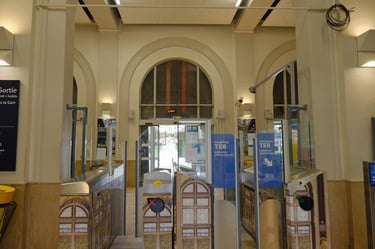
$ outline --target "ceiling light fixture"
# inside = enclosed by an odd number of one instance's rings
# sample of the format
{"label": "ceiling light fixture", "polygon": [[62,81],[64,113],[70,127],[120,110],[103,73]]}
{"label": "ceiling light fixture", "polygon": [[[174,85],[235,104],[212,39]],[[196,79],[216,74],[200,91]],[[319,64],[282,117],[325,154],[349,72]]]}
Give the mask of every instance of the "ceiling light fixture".
{"label": "ceiling light fixture", "polygon": [[249,7],[251,4],[253,0],[236,0],[236,2],[235,6],[238,7]]}
{"label": "ceiling light fixture", "polygon": [[7,66],[12,65],[13,61],[13,54],[14,38],[13,34],[5,28],[4,27],[0,27],[0,66]]}
{"label": "ceiling light fixture", "polygon": [[357,37],[357,43],[358,61],[358,65],[361,67],[375,67],[375,30],[369,30]]}

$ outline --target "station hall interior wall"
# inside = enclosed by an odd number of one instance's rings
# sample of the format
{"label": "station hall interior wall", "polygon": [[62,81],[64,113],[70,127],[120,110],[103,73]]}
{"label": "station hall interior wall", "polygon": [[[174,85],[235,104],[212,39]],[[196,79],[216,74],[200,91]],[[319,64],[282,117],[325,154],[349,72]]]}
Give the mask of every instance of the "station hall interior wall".
{"label": "station hall interior wall", "polygon": [[[33,145],[38,144],[38,138],[30,135],[30,130],[41,122],[46,124],[46,120],[35,121],[35,114],[45,111],[35,104],[35,92],[42,90],[41,85],[33,79],[34,68],[31,62],[38,52],[33,49],[37,40],[33,32],[33,25],[40,25],[33,18],[34,9],[31,2],[27,0],[16,1],[6,0],[0,2],[0,25],[9,29],[15,36],[15,50],[14,65],[10,67],[0,67],[0,80],[21,79],[21,88],[17,158],[17,172],[4,172],[0,174],[0,183],[15,185],[17,189],[15,201],[19,204],[14,219],[0,248],[53,248],[57,234],[56,207],[59,183],[56,179],[56,172],[60,171],[60,164],[41,163],[36,155],[31,154]],[[328,182],[331,227],[340,227],[340,229],[332,229],[332,248],[364,248],[366,231],[365,224],[361,161],[374,159],[370,120],[375,115],[373,94],[375,73],[374,68],[359,68],[356,59],[356,44],[355,37],[369,28],[375,28],[375,18],[371,16],[365,23],[360,14],[375,8],[373,1],[367,0],[362,2],[344,1],[348,6],[355,5],[357,9],[352,15],[353,27],[360,20],[366,25],[359,31],[354,31],[354,27],[342,33],[335,33],[337,58],[337,70],[341,95],[338,101],[340,105],[340,128],[341,140],[340,149],[341,165],[319,165],[319,168],[327,170],[329,174]],[[91,71],[90,75],[85,73],[86,89],[97,88],[94,92],[82,97],[82,101],[90,105],[96,105],[96,114],[99,114],[99,103],[113,97],[117,103],[121,97],[118,93],[119,87],[127,82],[121,82],[126,65],[135,53],[150,42],[167,37],[170,30],[176,36],[182,36],[194,40],[198,40],[198,36],[191,31],[186,33],[177,27],[166,29],[145,26],[138,29],[124,30],[120,33],[97,33],[89,28],[84,30],[76,29],[74,45],[75,59],[79,57],[74,63],[81,63],[84,67],[75,71],[74,76],[81,80],[84,72]],[[237,97],[245,97],[249,82],[244,81],[255,82],[262,63],[273,49],[285,42],[295,39],[297,44],[304,38],[294,36],[288,31],[279,30],[274,34],[266,35],[282,37],[276,44],[265,43],[261,38],[262,32],[250,34],[234,34],[230,28],[217,27],[199,37],[199,41],[212,49],[225,67],[230,82],[220,82],[233,87],[231,94],[225,100],[225,107],[228,112],[233,109]],[[315,126],[315,133],[324,128],[326,120],[319,120],[322,124],[318,130]],[[234,116],[227,126],[234,128],[235,120]],[[124,131],[122,139],[127,139],[129,131]],[[208,27],[198,27],[203,33],[207,31]],[[92,101],[90,96],[96,96],[96,102]],[[243,58],[238,55],[245,51]],[[51,154],[57,158],[62,156]],[[338,157],[336,152],[332,156]],[[243,65],[249,65],[249,69]]]}

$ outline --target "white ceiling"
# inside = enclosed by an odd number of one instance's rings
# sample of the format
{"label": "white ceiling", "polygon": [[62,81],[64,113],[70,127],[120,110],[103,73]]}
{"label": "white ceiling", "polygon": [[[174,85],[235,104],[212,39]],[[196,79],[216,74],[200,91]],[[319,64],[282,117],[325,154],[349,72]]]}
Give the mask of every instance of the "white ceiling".
{"label": "white ceiling", "polygon": [[[235,29],[239,31],[251,31],[258,26],[275,27],[294,27],[294,11],[288,8],[291,7],[291,0],[244,0],[240,8],[236,7],[236,0],[190,0],[188,3],[184,0],[120,0],[120,5],[115,5],[115,0],[76,0],[81,4],[82,8],[77,8],[76,15],[76,24],[95,24],[101,30],[117,30],[120,24],[127,25],[136,24],[193,25],[234,25]],[[246,7],[246,1],[252,2]],[[272,6],[276,8],[267,9]]]}

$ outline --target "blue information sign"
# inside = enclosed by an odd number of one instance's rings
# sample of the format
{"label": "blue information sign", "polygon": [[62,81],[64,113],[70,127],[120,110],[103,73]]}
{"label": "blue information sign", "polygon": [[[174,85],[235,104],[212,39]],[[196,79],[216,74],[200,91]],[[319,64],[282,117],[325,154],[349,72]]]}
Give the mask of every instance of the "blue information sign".
{"label": "blue information sign", "polygon": [[212,172],[213,186],[216,188],[235,188],[235,144],[233,135],[229,134],[212,134]]}
{"label": "blue information sign", "polygon": [[260,133],[257,135],[257,139],[258,161],[257,159],[258,167],[258,171],[259,187],[282,187],[282,179],[281,154],[276,154],[275,138],[274,133]]}

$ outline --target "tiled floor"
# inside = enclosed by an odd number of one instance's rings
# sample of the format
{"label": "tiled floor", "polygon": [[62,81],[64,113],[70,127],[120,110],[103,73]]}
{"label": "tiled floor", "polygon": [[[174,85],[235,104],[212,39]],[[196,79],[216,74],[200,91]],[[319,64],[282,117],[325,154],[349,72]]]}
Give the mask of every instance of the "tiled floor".
{"label": "tiled floor", "polygon": [[[134,189],[128,189],[127,193],[127,197],[126,204],[127,202],[126,217],[127,221],[126,228],[126,236],[118,236],[113,243],[110,249],[143,249],[143,243],[142,238],[137,238],[134,236],[135,232],[135,228],[134,224],[135,218],[134,206],[128,204],[135,203]],[[256,247],[255,242],[245,231],[241,231],[241,249],[255,249]]]}

